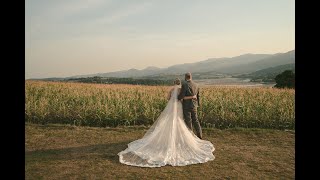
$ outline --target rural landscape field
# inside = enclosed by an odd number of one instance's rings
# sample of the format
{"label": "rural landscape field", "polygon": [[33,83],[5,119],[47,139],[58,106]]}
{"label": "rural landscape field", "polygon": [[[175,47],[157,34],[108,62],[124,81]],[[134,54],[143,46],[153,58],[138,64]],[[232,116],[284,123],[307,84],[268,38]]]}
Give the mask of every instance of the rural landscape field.
{"label": "rural landscape field", "polygon": [[[296,128],[295,97],[295,3],[289,0],[277,1],[215,1],[152,1],[147,0],[135,1],[97,0],[44,1],[26,0],[25,5],[25,134],[25,179],[52,179],[56,180],[75,179],[179,179],[243,179],[247,180],[274,179],[295,179],[295,132]],[[168,104],[169,93],[175,83],[191,79],[199,88],[197,114],[202,131],[202,138],[197,121],[188,129],[182,121],[167,121],[177,115],[176,107],[181,107],[176,103]],[[158,168],[140,167],[151,162],[144,158],[152,156],[153,163],[168,165]],[[121,155],[123,151],[138,167],[126,165]],[[151,141],[144,141],[143,137],[153,130]],[[191,135],[212,142],[200,141],[196,143]],[[169,166],[171,160],[179,165],[190,164],[185,166]],[[169,113],[163,113],[166,107],[175,109]],[[137,151],[128,151],[132,145]],[[192,135],[192,126],[197,126],[195,131]],[[142,147],[143,142],[151,142]],[[187,108],[188,101],[182,107]],[[167,117],[159,119],[163,115]]]}
{"label": "rural landscape field", "polygon": [[125,149],[128,143],[142,137],[150,125],[154,122],[166,105],[167,101],[166,96],[171,87],[167,86],[118,85],[33,81],[27,80],[25,86],[26,99],[25,103],[26,141],[26,179],[152,179],[231,179],[294,179],[295,113],[295,89],[281,89],[265,87],[238,87],[202,86],[200,96],[199,118],[203,129],[204,139],[211,141],[216,149],[215,153],[216,159],[206,163],[182,167],[144,168],[128,166],[119,163],[117,153]]}
{"label": "rural landscape field", "polygon": [[[167,94],[171,87],[165,86],[115,85],[74,83],[49,82],[35,81],[26,81],[26,100],[25,121],[31,123],[46,124],[50,123],[67,124],[79,126],[112,127],[142,125],[148,126],[152,124],[160,114],[165,107],[167,102]],[[223,128],[240,127],[249,128],[294,129],[295,125],[295,91],[291,89],[261,88],[214,87],[203,87],[200,91],[200,107],[198,110],[199,116],[202,126],[207,127]]]}

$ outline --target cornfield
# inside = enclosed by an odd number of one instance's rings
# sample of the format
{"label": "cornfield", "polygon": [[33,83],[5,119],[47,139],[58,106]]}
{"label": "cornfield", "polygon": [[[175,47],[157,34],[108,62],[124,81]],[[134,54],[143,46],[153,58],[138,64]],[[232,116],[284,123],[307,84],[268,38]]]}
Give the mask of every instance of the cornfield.
{"label": "cornfield", "polygon": [[[44,124],[50,123],[67,124],[82,126],[111,127],[121,126],[150,125],[155,121],[165,107],[167,102],[167,93],[171,87],[165,86],[114,85],[100,84],[69,83],[57,82],[32,81],[27,80],[25,84],[25,122]],[[235,127],[265,128],[280,129],[295,129],[295,90],[289,89],[261,88],[219,87],[203,87],[200,91],[201,105],[198,109],[198,114],[202,127],[228,128]]]}

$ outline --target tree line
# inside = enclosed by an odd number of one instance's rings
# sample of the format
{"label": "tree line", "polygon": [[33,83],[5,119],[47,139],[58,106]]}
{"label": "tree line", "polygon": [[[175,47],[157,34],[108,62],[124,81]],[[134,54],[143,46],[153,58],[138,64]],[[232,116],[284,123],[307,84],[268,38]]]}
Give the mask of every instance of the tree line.
{"label": "tree line", "polygon": [[105,77],[93,76],[95,77],[77,78],[73,78],[65,80],[66,81],[79,82],[86,83],[90,83],[109,84],[123,84],[142,85],[172,85],[173,81],[169,80],[165,80],[149,79],[143,79],[125,78],[119,78],[109,77]]}
{"label": "tree line", "polygon": [[[79,78],[75,78],[65,79],[64,81],[78,82],[87,83],[111,84],[123,84],[142,85],[172,85],[174,81],[170,80],[150,79],[143,79],[125,78],[105,77],[94,76],[94,77]],[[287,70],[279,74],[274,78],[268,79],[269,82],[276,82],[275,88],[295,88],[295,73],[291,70]]]}

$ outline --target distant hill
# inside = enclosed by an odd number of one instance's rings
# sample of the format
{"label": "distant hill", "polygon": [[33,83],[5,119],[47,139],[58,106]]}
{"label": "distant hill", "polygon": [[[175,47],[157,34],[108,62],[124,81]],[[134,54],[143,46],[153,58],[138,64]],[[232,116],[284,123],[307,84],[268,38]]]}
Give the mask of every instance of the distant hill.
{"label": "distant hill", "polygon": [[105,77],[116,77],[121,78],[125,77],[138,78],[144,78],[157,77],[157,78],[180,75],[190,71],[194,74],[198,73],[200,78],[201,76],[206,77],[229,75],[233,75],[246,74],[254,72],[260,70],[277,66],[282,65],[295,63],[295,50],[284,53],[270,54],[246,54],[234,57],[226,58],[211,58],[203,61],[192,63],[179,64],[171,66],[167,68],[160,68],[152,66],[146,68],[141,70],[136,69],[132,69],[121,71],[83,75],[68,77],[67,78],[94,77],[94,76]]}
{"label": "distant hill", "polygon": [[238,56],[230,58],[212,58],[207,60],[194,63],[182,64],[171,66],[163,70],[162,73],[166,74],[177,73],[184,73],[189,71],[194,72],[213,72],[213,71],[217,73],[227,73],[223,70],[226,68],[234,66],[238,66],[251,63],[271,56],[272,55],[262,54],[246,54],[244,55]]}
{"label": "distant hill", "polygon": [[237,66],[229,67],[228,69],[224,69],[224,72],[235,73],[248,73],[264,69],[281,65],[290,64],[295,63],[295,52],[294,50],[286,53],[281,53],[275,54],[271,56],[257,61],[249,64]]}
{"label": "distant hill", "polygon": [[250,75],[255,76],[264,76],[268,75],[275,76],[279,74],[280,74],[286,70],[293,70],[291,71],[295,72],[295,64],[293,63],[289,64],[281,65],[278,66],[264,69],[251,73],[250,74]]}
{"label": "distant hill", "polygon": [[293,63],[289,64],[281,65],[264,69],[256,71],[251,73],[238,75],[232,77],[245,78],[249,78],[252,80],[250,81],[261,82],[261,81],[268,82],[274,82],[274,78],[279,74],[280,74],[286,70],[293,70],[291,71],[295,72],[295,63]]}
{"label": "distant hill", "polygon": [[68,78],[73,78],[90,77],[98,76],[101,77],[116,77],[120,78],[131,77],[138,77],[149,76],[154,74],[161,73],[161,68],[155,67],[150,66],[142,70],[134,69],[134,68],[127,70],[113,72],[105,73],[101,73],[86,75],[82,75],[67,77]]}
{"label": "distant hill", "polygon": [[61,78],[54,77],[50,78],[32,78],[28,80],[34,80],[49,81],[61,81],[65,80],[65,78]]}

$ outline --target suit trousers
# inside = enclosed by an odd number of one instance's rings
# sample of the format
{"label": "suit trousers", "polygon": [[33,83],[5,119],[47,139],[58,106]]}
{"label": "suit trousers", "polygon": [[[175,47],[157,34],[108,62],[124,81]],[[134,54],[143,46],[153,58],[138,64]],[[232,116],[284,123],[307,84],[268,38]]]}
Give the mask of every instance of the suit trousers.
{"label": "suit trousers", "polygon": [[201,139],[202,139],[202,131],[199,120],[198,119],[197,112],[197,108],[192,108],[194,109],[183,109],[183,113],[185,122],[188,127],[192,132],[193,130],[193,126],[195,130],[196,131],[196,135]]}

